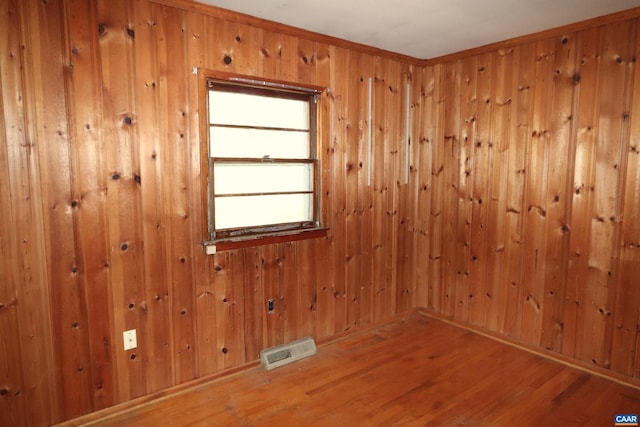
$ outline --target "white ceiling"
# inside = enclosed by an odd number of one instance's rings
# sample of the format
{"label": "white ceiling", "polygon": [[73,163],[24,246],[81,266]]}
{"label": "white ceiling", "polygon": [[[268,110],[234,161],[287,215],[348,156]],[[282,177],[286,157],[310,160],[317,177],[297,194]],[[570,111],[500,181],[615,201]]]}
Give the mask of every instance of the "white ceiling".
{"label": "white ceiling", "polygon": [[640,0],[196,0],[202,3],[214,5],[264,19],[422,59],[428,59],[592,18],[640,6]]}

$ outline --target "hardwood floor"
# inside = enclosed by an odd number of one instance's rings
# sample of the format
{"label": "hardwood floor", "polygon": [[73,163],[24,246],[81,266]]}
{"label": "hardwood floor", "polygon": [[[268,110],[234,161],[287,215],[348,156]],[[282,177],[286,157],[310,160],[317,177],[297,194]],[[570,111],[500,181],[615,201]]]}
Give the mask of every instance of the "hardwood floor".
{"label": "hardwood floor", "polygon": [[640,412],[640,391],[564,365],[420,314],[416,314],[387,325],[356,333],[319,348],[318,355],[269,372],[256,368],[216,380],[181,393],[148,403],[86,425],[109,426],[133,425],[138,426],[394,426],[613,426],[615,413],[636,414]]}

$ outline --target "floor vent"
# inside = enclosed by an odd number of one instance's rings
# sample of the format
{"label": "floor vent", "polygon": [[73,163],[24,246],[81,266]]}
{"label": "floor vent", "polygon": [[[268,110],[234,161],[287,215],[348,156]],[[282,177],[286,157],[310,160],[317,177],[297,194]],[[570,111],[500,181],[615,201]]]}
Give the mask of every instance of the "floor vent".
{"label": "floor vent", "polygon": [[316,354],[317,351],[315,343],[312,337],[306,337],[301,339],[293,341],[289,343],[263,350],[260,353],[260,359],[262,364],[267,371],[296,361]]}

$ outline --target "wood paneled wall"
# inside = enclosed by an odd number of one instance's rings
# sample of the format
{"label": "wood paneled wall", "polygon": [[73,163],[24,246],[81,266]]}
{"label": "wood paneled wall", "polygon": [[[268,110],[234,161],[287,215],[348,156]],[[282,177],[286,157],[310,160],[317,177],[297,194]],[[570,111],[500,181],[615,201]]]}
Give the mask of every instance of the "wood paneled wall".
{"label": "wood paneled wall", "polygon": [[[430,215],[431,274],[427,280],[428,296],[415,302],[441,315],[505,336],[525,344],[549,350],[634,379],[640,378],[640,162],[640,70],[635,62],[640,55],[640,20],[633,18],[572,32],[569,26],[567,32],[494,50],[470,54],[428,66],[423,70],[422,111],[427,120],[423,133],[435,126],[435,136],[423,135],[430,147],[421,153],[432,161],[428,167],[416,166],[424,174],[431,172],[431,208],[417,208],[418,218]],[[418,264],[428,260],[423,252]]]}
{"label": "wood paneled wall", "polygon": [[[303,33],[298,34],[180,0],[0,0],[0,55],[0,321],[0,425],[49,425],[255,361],[261,349],[307,335],[324,339],[419,307],[634,378],[640,377],[639,317],[640,293],[640,143],[640,72],[635,65],[640,29],[637,18],[444,60],[432,65]],[[322,152],[324,218],[330,230],[327,238],[253,247],[205,256],[200,243],[205,234],[199,151],[197,81],[194,66],[328,87],[321,102],[327,119]],[[139,348],[123,352],[122,331],[136,328]],[[406,85],[410,83],[411,145],[405,146]],[[372,79],[372,151],[368,156],[368,79]],[[275,313],[265,311],[268,299],[276,299]]]}

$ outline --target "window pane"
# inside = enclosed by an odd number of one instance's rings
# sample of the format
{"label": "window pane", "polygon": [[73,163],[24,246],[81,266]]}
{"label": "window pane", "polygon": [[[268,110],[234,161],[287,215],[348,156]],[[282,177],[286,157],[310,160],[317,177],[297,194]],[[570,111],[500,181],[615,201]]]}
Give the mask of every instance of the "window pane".
{"label": "window pane", "polygon": [[231,157],[262,158],[266,156],[271,158],[302,159],[310,157],[309,131],[286,131],[251,129],[217,127],[213,125],[210,129],[210,156],[215,157]]}
{"label": "window pane", "polygon": [[215,199],[215,219],[216,229],[236,228],[305,221],[312,221],[312,194],[295,194],[290,195],[247,196],[241,197],[223,197]]}
{"label": "window pane", "polygon": [[236,163],[216,162],[214,166],[215,195],[229,194],[279,192],[312,191],[313,164],[253,163]]}
{"label": "window pane", "polygon": [[209,90],[209,100],[210,124],[216,124],[261,127],[271,127],[309,130],[309,101],[292,99],[270,97],[251,94],[228,92]]}

